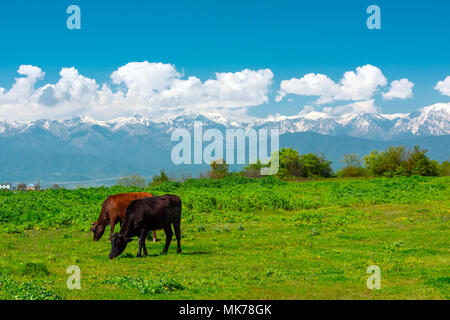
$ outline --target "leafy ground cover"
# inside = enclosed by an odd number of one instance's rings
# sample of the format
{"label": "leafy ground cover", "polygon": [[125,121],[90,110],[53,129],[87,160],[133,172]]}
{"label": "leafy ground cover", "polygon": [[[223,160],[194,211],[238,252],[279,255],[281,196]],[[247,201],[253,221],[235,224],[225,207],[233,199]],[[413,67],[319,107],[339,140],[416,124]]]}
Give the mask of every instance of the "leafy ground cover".
{"label": "leafy ground cover", "polygon": [[[91,222],[97,219],[103,200],[109,195],[138,189],[121,187],[31,192],[0,192],[0,298],[5,299],[331,299],[450,299],[449,231],[450,203],[450,177],[428,178],[421,177],[365,179],[329,179],[314,181],[285,182],[271,178],[253,179],[235,177],[217,180],[189,180],[183,183],[168,182],[146,190],[156,194],[173,193],[181,196],[183,202],[182,239],[183,254],[176,254],[174,242],[166,256],[162,255],[163,241],[148,245],[150,256],[136,259],[137,241],[132,241],[120,258],[108,260],[110,246],[107,235],[100,242],[93,242],[89,230]],[[67,290],[67,268],[72,264],[81,268],[81,290]],[[368,290],[366,268],[377,264],[381,270],[381,290]],[[158,237],[164,238],[161,230]]]}

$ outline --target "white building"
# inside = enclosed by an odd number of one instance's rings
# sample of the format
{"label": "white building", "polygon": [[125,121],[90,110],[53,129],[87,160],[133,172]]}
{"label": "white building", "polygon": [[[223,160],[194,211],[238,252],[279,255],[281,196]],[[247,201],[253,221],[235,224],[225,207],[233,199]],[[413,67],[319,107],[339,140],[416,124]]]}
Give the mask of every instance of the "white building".
{"label": "white building", "polygon": [[11,190],[11,184],[9,183],[0,183],[0,190]]}

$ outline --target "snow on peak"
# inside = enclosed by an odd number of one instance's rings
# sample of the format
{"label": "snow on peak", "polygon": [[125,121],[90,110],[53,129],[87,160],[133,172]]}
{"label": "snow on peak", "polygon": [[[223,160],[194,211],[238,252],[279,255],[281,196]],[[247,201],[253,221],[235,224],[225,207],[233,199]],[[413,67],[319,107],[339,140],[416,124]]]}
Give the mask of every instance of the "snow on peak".
{"label": "snow on peak", "polygon": [[379,114],[383,117],[389,120],[402,119],[408,118],[409,114],[400,113],[397,113],[393,114]]}
{"label": "snow on peak", "polygon": [[80,122],[82,123],[96,125],[107,127],[108,127],[108,124],[104,121],[98,120],[94,120],[93,118],[86,116],[81,116],[80,118]]}
{"label": "snow on peak", "polygon": [[448,103],[438,103],[419,109],[419,112],[427,114],[434,111],[437,112],[441,112],[441,111],[445,113],[450,114],[450,102]]}
{"label": "snow on peak", "polygon": [[323,112],[312,111],[310,112],[305,114],[301,114],[300,116],[306,119],[311,120],[330,119],[333,118],[332,116],[328,114]]}
{"label": "snow on peak", "polygon": [[130,134],[143,135],[148,134],[149,130],[161,130],[167,133],[172,131],[178,127],[191,127],[194,121],[202,121],[213,127],[216,125],[227,128],[279,128],[281,133],[292,132],[290,133],[307,131],[331,135],[349,135],[377,139],[389,139],[411,135],[450,135],[450,103],[439,103],[427,106],[408,114],[399,113],[393,114],[356,113],[334,114],[312,110],[289,116],[277,114],[262,118],[246,116],[242,118],[230,117],[219,112],[191,112],[171,117],[167,117],[161,121],[146,118],[139,115],[128,117],[121,117],[106,121],[98,121],[87,116],[83,116],[73,119],[61,121],[43,119],[35,121],[0,121],[0,136],[10,136],[29,132],[28,129],[36,127],[46,130],[57,136],[68,136],[72,132],[78,132],[79,126],[88,131],[90,127],[100,126],[113,133],[120,131]]}

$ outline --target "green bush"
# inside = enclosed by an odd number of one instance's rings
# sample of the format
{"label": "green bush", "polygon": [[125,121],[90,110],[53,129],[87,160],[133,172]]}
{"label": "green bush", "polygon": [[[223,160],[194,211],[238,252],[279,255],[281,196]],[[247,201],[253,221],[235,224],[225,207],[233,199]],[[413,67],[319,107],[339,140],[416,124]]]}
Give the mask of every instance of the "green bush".
{"label": "green bush", "polygon": [[337,172],[337,176],[340,177],[361,177],[367,175],[366,169],[361,166],[362,161],[361,160],[358,154],[344,154],[343,159],[344,167],[340,170]]}
{"label": "green bush", "polygon": [[369,155],[364,157],[366,167],[369,174],[373,176],[382,176],[386,177],[405,176],[419,175],[424,176],[437,176],[439,172],[439,167],[436,162],[431,161],[426,155],[427,150],[422,150],[416,145],[413,150],[406,150],[404,146],[390,146],[384,152],[372,151]]}
{"label": "green bush", "polygon": [[440,166],[439,171],[441,172],[439,172],[441,176],[450,176],[450,162],[448,161],[443,161]]}
{"label": "green bush", "polygon": [[159,175],[156,175],[152,177],[152,182],[150,186],[156,186],[169,181],[170,180],[168,176],[165,172],[164,169],[162,169]]}
{"label": "green bush", "polygon": [[217,179],[226,178],[229,174],[229,165],[227,164],[226,163],[224,159],[216,159],[218,160],[213,160],[210,165],[211,169],[210,174],[210,178]]}
{"label": "green bush", "polygon": [[303,171],[304,169],[303,176],[306,177],[323,177],[327,178],[333,176],[333,171],[331,167],[331,161],[326,161],[324,157],[315,155],[315,154],[310,153],[301,156],[301,162],[303,166]]}

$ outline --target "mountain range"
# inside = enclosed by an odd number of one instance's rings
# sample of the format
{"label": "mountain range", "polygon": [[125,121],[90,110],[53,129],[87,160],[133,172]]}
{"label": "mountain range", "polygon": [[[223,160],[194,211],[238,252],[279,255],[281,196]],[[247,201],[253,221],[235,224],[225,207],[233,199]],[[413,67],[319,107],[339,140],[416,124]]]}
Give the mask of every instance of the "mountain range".
{"label": "mountain range", "polygon": [[280,146],[297,148],[301,153],[311,152],[322,152],[327,159],[331,160],[335,169],[340,167],[343,153],[357,153],[362,156],[375,149],[381,150],[390,145],[404,145],[410,148],[416,144],[428,150],[431,158],[439,161],[448,160],[450,156],[450,103],[440,103],[406,114],[372,114],[368,113],[337,115],[314,111],[293,116],[270,116],[264,119],[252,118],[241,120],[230,119],[218,113],[192,113],[180,115],[163,121],[155,121],[138,115],[106,121],[99,121],[86,117],[63,120],[9,121],[0,119],[0,182],[33,182],[40,178],[43,185],[55,183],[61,183],[69,185],[106,184],[115,182],[116,178],[126,174],[135,173],[150,177],[164,167],[168,172],[196,175],[208,165],[174,165],[170,159],[171,150],[176,143],[171,141],[171,133],[178,128],[192,130],[195,121],[202,122],[204,130],[212,128],[223,131],[228,128],[256,129],[254,130],[276,128],[280,130]]}

